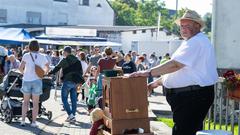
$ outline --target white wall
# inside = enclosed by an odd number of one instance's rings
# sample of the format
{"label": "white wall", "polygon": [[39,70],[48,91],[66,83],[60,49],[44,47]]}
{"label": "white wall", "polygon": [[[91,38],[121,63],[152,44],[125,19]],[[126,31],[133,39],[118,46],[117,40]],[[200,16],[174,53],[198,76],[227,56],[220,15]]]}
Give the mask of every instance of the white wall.
{"label": "white wall", "polygon": [[149,55],[153,53],[154,52],[155,52],[157,56],[163,56],[167,53],[171,54],[169,55],[171,56],[177,49],[180,45],[182,41],[178,40],[173,40],[175,41],[140,41],[138,44],[138,53],[140,54],[145,53]]}
{"label": "white wall", "polygon": [[146,29],[146,33],[142,33],[142,30],[138,30],[136,34],[132,34],[134,33],[131,31],[126,31],[121,33],[122,35],[121,39],[122,43],[122,48],[124,52],[129,52],[127,51],[132,50],[131,44],[132,46],[132,41],[136,41],[139,42],[144,41],[148,43],[149,44],[151,44],[152,41],[153,45],[156,41],[170,41],[174,39],[176,37],[172,36],[167,36],[165,32],[161,31],[159,33],[158,37],[156,37],[156,32],[153,32],[153,34],[149,28],[147,31]]}
{"label": "white wall", "polygon": [[[41,19],[42,24],[47,24],[56,25],[60,23],[65,17],[68,22],[66,23],[69,25],[113,25],[114,21],[114,12],[106,0],[88,0],[90,1],[89,6],[80,6],[79,4],[79,0],[68,0],[68,2],[67,3],[63,2],[57,2],[53,0],[0,0],[0,9],[7,9],[7,23],[3,23],[5,24],[9,24],[26,23],[26,12],[28,11],[41,12],[42,16]],[[97,7],[97,3],[101,3],[101,7]]]}
{"label": "white wall", "polygon": [[240,1],[238,0],[230,0],[226,2],[226,0],[214,0],[213,19],[213,44],[215,45],[217,60],[218,68],[240,68],[240,60],[239,56],[240,50],[240,25],[239,27],[240,21],[240,17],[239,19],[240,11]]}

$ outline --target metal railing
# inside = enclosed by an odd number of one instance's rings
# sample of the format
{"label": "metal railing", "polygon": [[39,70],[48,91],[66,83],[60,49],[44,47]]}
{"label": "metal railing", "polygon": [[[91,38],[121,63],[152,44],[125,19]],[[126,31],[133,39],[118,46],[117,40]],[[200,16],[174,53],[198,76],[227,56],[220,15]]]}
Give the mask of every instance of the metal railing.
{"label": "metal railing", "polygon": [[221,78],[220,77],[218,82],[215,86],[215,99],[213,104],[210,109],[206,119],[204,123],[204,126],[205,130],[226,130],[230,131],[234,134],[240,135],[240,132],[239,129],[237,133],[234,133],[234,128],[236,128],[240,129],[240,98],[239,100],[230,98],[228,97],[228,93],[223,83],[223,79]]}

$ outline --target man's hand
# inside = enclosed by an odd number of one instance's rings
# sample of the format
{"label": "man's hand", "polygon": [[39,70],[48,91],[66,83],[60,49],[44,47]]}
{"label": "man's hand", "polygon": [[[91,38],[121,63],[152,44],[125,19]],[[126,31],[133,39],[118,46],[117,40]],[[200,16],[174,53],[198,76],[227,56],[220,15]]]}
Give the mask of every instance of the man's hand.
{"label": "man's hand", "polygon": [[149,83],[147,87],[148,89],[148,91],[150,91],[158,87],[159,86],[160,86],[159,82],[158,81],[154,81],[154,82]]}
{"label": "man's hand", "polygon": [[134,72],[129,75],[129,77],[147,77],[148,76],[148,72],[146,71],[137,71],[139,72]]}

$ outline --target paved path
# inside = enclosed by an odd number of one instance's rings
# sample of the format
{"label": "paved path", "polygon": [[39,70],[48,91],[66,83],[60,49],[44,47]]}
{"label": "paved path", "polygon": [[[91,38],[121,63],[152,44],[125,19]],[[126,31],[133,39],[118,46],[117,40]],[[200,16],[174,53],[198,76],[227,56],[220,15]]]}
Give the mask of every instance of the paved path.
{"label": "paved path", "polygon": [[[70,124],[64,121],[67,117],[66,113],[60,110],[63,108],[59,97],[56,102],[54,99],[54,90],[53,92],[52,90],[50,99],[43,103],[43,105],[48,109],[46,110],[51,111],[53,112],[53,116],[52,121],[48,121],[47,117],[43,116],[39,118],[38,119],[39,128],[31,128],[28,123],[25,128],[20,126],[19,125],[19,121],[14,121],[10,124],[7,124],[1,121],[0,122],[0,134],[3,135],[31,135],[35,134],[44,135],[51,135],[55,134],[64,135],[88,135],[90,127],[91,127],[90,120],[89,116],[88,116],[85,104],[81,102],[78,103],[77,115],[76,116],[77,121],[73,124]],[[170,112],[170,108],[167,103],[164,96],[162,96],[161,92],[161,88],[159,88],[155,90],[156,93],[150,97],[149,98],[150,103],[149,106],[149,112],[150,116],[153,120],[157,116],[151,111],[161,112],[161,110],[163,111]],[[161,122],[151,121],[151,129],[155,134],[160,135],[171,135],[171,129]],[[58,94],[60,94],[60,91],[58,91]]]}

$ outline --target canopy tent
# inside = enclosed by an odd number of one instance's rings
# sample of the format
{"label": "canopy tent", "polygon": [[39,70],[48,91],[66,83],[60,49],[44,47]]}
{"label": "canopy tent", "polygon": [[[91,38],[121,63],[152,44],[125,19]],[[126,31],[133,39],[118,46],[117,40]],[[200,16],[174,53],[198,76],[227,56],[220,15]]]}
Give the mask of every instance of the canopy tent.
{"label": "canopy tent", "polygon": [[32,39],[33,39],[31,35],[26,31],[24,29],[18,28],[0,28],[0,44],[9,44],[22,45],[23,42],[28,42]]}

